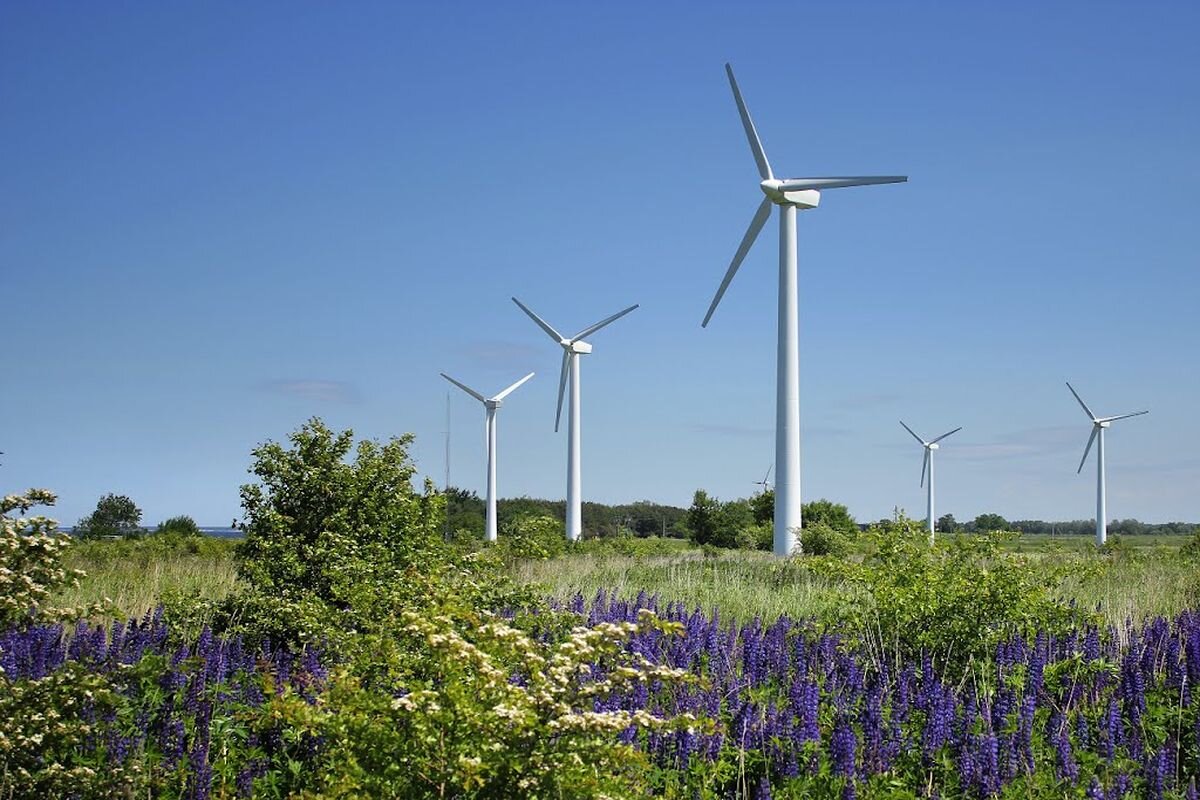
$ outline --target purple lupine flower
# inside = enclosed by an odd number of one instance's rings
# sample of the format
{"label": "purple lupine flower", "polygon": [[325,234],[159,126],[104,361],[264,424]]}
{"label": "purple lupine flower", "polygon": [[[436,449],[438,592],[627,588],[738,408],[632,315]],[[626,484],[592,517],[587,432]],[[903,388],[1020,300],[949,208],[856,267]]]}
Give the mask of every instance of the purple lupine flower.
{"label": "purple lupine flower", "polygon": [[1056,711],[1050,716],[1048,738],[1055,749],[1056,757],[1056,773],[1059,778],[1073,784],[1078,780],[1079,770],[1072,751],[1069,735],[1069,727],[1066,719],[1061,712]]}
{"label": "purple lupine flower", "polygon": [[843,710],[839,710],[832,735],[830,746],[834,774],[852,779],[856,770],[856,761],[857,739],[849,714]]}

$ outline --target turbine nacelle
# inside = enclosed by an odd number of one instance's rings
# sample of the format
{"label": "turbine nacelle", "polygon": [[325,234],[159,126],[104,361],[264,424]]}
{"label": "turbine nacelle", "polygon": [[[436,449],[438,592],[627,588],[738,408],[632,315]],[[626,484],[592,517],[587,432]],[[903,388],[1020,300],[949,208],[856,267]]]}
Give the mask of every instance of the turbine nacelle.
{"label": "turbine nacelle", "polygon": [[929,450],[935,450],[939,449],[939,445],[935,443],[931,443],[925,446]]}
{"label": "turbine nacelle", "polygon": [[593,347],[587,342],[565,340],[559,343],[569,352],[580,354],[591,354]]}
{"label": "turbine nacelle", "polygon": [[776,179],[767,179],[760,182],[760,187],[766,196],[774,203],[780,205],[793,205],[803,210],[816,208],[819,204],[820,192],[813,189],[807,189],[789,190],[785,189],[786,182]]}

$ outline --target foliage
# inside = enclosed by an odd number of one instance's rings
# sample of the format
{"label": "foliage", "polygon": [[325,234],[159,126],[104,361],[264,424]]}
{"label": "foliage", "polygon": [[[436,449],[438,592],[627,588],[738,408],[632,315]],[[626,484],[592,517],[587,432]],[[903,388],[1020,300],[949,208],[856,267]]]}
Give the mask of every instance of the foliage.
{"label": "foliage", "polygon": [[800,534],[801,546],[801,552],[806,555],[813,556],[827,556],[840,557],[844,556],[850,551],[851,541],[843,531],[834,528],[826,522],[820,521],[810,523],[806,520]]}
{"label": "foliage", "polygon": [[336,433],[314,417],[290,435],[291,449],[271,441],[254,449],[251,471],[260,481],[241,487],[246,536],[237,549],[238,569],[251,588],[225,615],[261,626],[258,632],[298,640],[338,633],[386,612],[388,604],[412,602],[448,559],[441,538],[443,499],[427,481],[424,494],[417,494],[412,485],[416,470],[408,455],[412,435],[397,437],[382,445],[369,439],[358,442],[353,462],[346,460],[353,446],[353,431]]}
{"label": "foliage", "polygon": [[[63,552],[72,545],[70,538],[57,532],[55,520],[40,515],[24,516],[30,509],[38,505],[51,505],[57,500],[53,493],[44,489],[31,489],[22,494],[4,496],[0,503],[0,630],[20,628],[49,621],[78,617],[95,609],[53,607],[48,601],[52,594],[66,587],[76,586],[84,575],[82,571],[65,568],[62,563]],[[10,516],[15,511],[19,516]]]}
{"label": "foliage", "polygon": [[751,503],[745,499],[723,502],[714,497],[710,497],[704,490],[697,490],[694,495],[693,502],[687,513],[686,522],[691,540],[697,544],[725,548],[739,547],[739,541],[756,541],[752,532],[747,536],[744,532],[755,527],[756,521]]}
{"label": "foliage", "polygon": [[1005,531],[1010,529],[1010,525],[1000,514],[986,513],[977,516],[968,528],[973,532],[986,532]]}
{"label": "foliage", "polygon": [[92,514],[80,520],[74,528],[74,534],[82,538],[92,538],[122,536],[135,536],[141,534],[140,521],[143,513],[129,497],[110,493],[100,498]]}
{"label": "foliage", "polygon": [[959,526],[956,520],[952,514],[945,514],[937,519],[935,526],[935,531],[939,533],[954,533],[959,530]]}
{"label": "foliage", "polygon": [[624,646],[633,634],[679,635],[682,625],[662,622],[646,611],[634,622],[602,622],[592,627],[575,627],[564,640],[549,644],[498,618],[467,613],[431,614],[403,613],[401,635],[387,661],[412,663],[414,670],[396,683],[370,685],[348,668],[335,673],[327,700],[318,711],[285,699],[279,705],[326,743],[321,797],[421,798],[450,796],[484,798],[537,797],[644,797],[649,762],[644,754],[617,736],[628,728],[663,731],[698,726],[695,716],[685,712],[665,717],[645,709],[608,708],[609,698],[622,697],[637,687],[659,686],[663,692],[691,681],[686,672],[655,663]]}
{"label": "foliage", "polygon": [[772,551],[774,531],[773,524],[769,523],[755,523],[740,529],[735,537],[735,545],[738,549],[747,550]]}
{"label": "foliage", "polygon": [[191,536],[196,537],[204,535],[192,517],[185,515],[180,515],[168,519],[158,525],[155,534],[164,534],[168,533],[177,535],[183,537],[187,537]]}
{"label": "foliage", "polygon": [[561,520],[545,515],[527,515],[506,521],[498,533],[498,545],[504,558],[547,559],[561,554],[566,550],[565,528]]}
{"label": "foliage", "polygon": [[961,536],[929,546],[925,529],[919,523],[901,516],[887,527],[874,526],[865,535],[870,552],[862,561],[814,560],[814,567],[827,576],[839,578],[863,589],[871,601],[867,608],[857,602],[846,604],[841,613],[842,620],[862,630],[879,632],[881,648],[911,653],[928,652],[941,661],[960,664],[989,657],[998,643],[1014,636],[1028,636],[1040,631],[1057,632],[1089,616],[1059,600],[1052,591],[1068,574],[1075,578],[1100,568],[1095,562],[1034,565],[1027,556],[1003,552],[1000,545],[1012,535]]}
{"label": "foliage", "polygon": [[805,528],[812,524],[823,524],[846,537],[853,539],[859,535],[859,527],[845,505],[836,503],[825,499],[820,499],[802,505],[801,517]]}

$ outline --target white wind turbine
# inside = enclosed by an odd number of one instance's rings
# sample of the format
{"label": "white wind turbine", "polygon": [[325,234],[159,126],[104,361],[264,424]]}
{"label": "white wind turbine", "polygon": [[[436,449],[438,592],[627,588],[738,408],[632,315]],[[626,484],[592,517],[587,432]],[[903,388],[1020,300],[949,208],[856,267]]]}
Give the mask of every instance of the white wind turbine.
{"label": "white wind turbine", "polygon": [[564,390],[569,374],[570,380],[568,427],[568,461],[566,507],[566,536],[569,541],[579,541],[582,535],[581,491],[580,418],[580,396],[579,355],[592,353],[592,346],[583,339],[639,307],[635,304],[605,319],[586,328],[569,338],[563,336],[513,296],[513,301],[541,328],[563,348],[555,426],[557,433],[561,417]]}
{"label": "white wind turbine", "polygon": [[924,454],[920,486],[924,486],[926,470],[928,470],[929,482],[927,489],[927,525],[931,544],[934,540],[935,522],[934,470],[933,459],[933,452],[939,448],[938,442],[961,430],[961,426],[950,431],[932,440],[927,442],[920,437],[901,420],[900,424],[924,447]]}
{"label": "white wind turbine", "polygon": [[496,454],[497,448],[496,423],[496,413],[506,396],[533,377],[535,373],[530,373],[491,398],[486,398],[481,394],[444,373],[439,373],[446,379],[482,403],[485,408],[485,423],[487,446],[486,528],[485,539],[489,542],[495,542],[497,538],[496,489]]}
{"label": "white wind turbine", "polygon": [[776,556],[791,555],[797,544],[796,533],[801,526],[799,404],[798,312],[796,211],[816,208],[820,198],[820,190],[869,185],[904,182],[905,176],[840,177],[777,179],[774,175],[737,85],[730,65],[726,63],[726,70],[746,135],[761,177],[760,187],[765,197],[756,212],[711,303],[701,326],[706,326],[747,253],[770,215],[773,203],[780,208],[780,267],[779,271],[777,367],[774,550]]}
{"label": "white wind turbine", "polygon": [[774,465],[770,465],[762,480],[753,482],[754,484],[762,487],[762,491],[768,491],[771,487],[769,480],[769,477]]}
{"label": "white wind turbine", "polygon": [[1103,546],[1106,541],[1106,496],[1104,431],[1116,420],[1147,414],[1149,410],[1101,418],[1097,418],[1071,385],[1067,382],[1068,387],[1092,422],[1093,427],[1077,472],[1080,473],[1094,441],[1097,445],[1097,499],[1096,522],[1096,546]]}

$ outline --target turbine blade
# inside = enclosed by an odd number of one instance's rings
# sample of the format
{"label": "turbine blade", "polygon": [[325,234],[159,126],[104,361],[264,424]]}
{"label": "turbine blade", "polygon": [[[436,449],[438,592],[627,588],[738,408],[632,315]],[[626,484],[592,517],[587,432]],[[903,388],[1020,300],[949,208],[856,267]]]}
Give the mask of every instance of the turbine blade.
{"label": "turbine blade", "polygon": [[500,401],[521,385],[533,377],[536,374],[531,372],[492,398],[493,401]]}
{"label": "turbine blade", "polygon": [[928,444],[916,434],[901,420],[900,423],[920,444],[925,445]]}
{"label": "turbine blade", "polygon": [[552,338],[559,343],[563,342],[563,337],[547,323],[517,299],[517,298],[512,297],[513,302],[517,304],[528,316]]}
{"label": "turbine blade", "polygon": [[762,179],[765,180],[772,179],[773,175],[763,147],[757,133],[735,79],[731,66],[727,63],[725,67],[746,135]]}
{"label": "turbine blade", "polygon": [[443,377],[467,393],[481,402],[486,402],[484,396],[460,382],[449,376],[444,373],[440,373]]}
{"label": "turbine blade", "polygon": [[1126,414],[1103,418],[1100,419],[1099,422],[1109,422],[1113,421],[1137,416],[1147,414],[1149,413],[1149,410]]}
{"label": "turbine blade", "polygon": [[763,481],[764,485],[768,482],[770,473],[773,469],[773,463],[768,469],[764,477]]}
{"label": "turbine blade", "polygon": [[788,179],[782,181],[779,187],[780,191],[794,191],[814,189],[819,190],[907,182],[907,176],[850,176],[848,177],[827,177]]}
{"label": "turbine blade", "polygon": [[929,443],[931,444],[936,443],[957,432],[963,428],[961,426],[957,428],[936,438]]}
{"label": "turbine blade", "polygon": [[638,308],[640,304],[635,304],[595,324],[584,329],[571,338],[572,342],[580,340],[596,332],[614,321]]}
{"label": "turbine blade", "polygon": [[931,455],[931,451],[926,447],[923,462],[920,486],[923,487],[926,470],[929,465]]}
{"label": "turbine blade", "polygon": [[1078,475],[1081,471],[1094,441],[1095,440],[1100,429],[1098,425],[1094,425],[1078,469],[1076,470]]}
{"label": "turbine blade", "polygon": [[569,366],[569,360],[571,355],[570,351],[564,348],[564,352],[562,364],[560,372],[560,377],[555,424],[555,433],[559,430],[563,400]]}
{"label": "turbine blade", "polygon": [[706,327],[725,292],[759,233],[770,216],[772,203],[769,198],[764,198],[757,210],[710,305],[702,323],[702,327]]}
{"label": "turbine blade", "polygon": [[1086,413],[1093,422],[1099,421],[1090,409],[1074,389],[1068,381],[1067,384],[1068,387]]}

